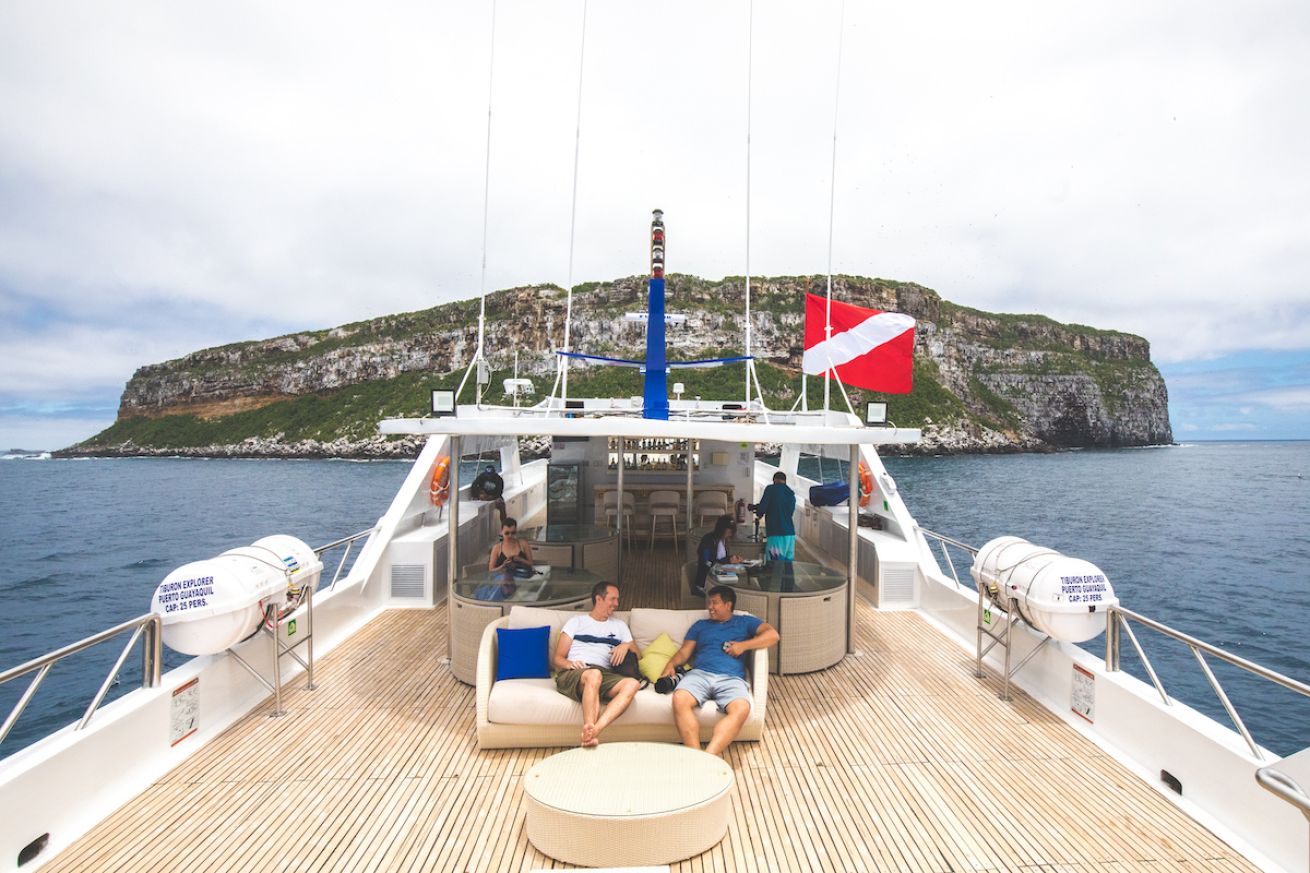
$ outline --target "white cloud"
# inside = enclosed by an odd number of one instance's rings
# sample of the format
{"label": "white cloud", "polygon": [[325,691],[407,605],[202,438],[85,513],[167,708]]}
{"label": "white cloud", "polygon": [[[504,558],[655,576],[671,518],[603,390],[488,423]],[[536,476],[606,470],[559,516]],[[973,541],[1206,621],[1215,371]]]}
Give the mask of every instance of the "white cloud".
{"label": "white cloud", "polygon": [[1247,400],[1287,411],[1310,411],[1310,385],[1279,388],[1275,388],[1244,395]]}
{"label": "white cloud", "polygon": [[[54,1],[0,7],[0,313],[40,299],[50,319],[74,318],[77,330],[45,325],[0,354],[0,368],[56,394],[200,347],[420,308],[475,294],[480,287],[491,9],[490,3],[228,3],[221,8],[147,0],[112,5]],[[1199,360],[1241,349],[1309,349],[1310,167],[1302,156],[1310,125],[1310,6],[1285,0],[1229,6],[1118,1],[1100,4],[847,4],[840,87],[833,262],[835,271],[918,281],[963,304],[1144,334],[1161,362]],[[589,4],[572,281],[628,276],[645,270],[648,210],[663,207],[669,226],[669,269],[713,278],[746,272],[747,4],[672,2],[659,7]],[[497,6],[486,283],[489,289],[568,278],[581,4],[500,0]],[[794,4],[755,3],[751,114],[750,267],[757,276],[826,270],[839,3]],[[118,313],[161,310],[137,326]]]}
{"label": "white cloud", "polygon": [[37,451],[51,451],[72,445],[112,425],[115,417],[112,413],[100,416],[59,416],[46,414],[36,415],[16,415],[0,412],[0,451],[15,448]]}

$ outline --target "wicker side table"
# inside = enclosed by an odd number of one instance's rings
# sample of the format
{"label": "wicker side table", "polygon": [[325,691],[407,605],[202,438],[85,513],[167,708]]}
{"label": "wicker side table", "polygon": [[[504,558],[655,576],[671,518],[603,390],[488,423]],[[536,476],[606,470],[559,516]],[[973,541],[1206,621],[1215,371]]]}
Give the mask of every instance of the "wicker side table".
{"label": "wicker side table", "polygon": [[669,864],[703,853],[721,841],[728,829],[734,776],[728,764],[716,756],[672,744],[650,743],[603,743],[599,747],[575,749],[551,756],[532,767],[524,777],[528,840],[543,854],[560,861],[586,866],[617,867]]}

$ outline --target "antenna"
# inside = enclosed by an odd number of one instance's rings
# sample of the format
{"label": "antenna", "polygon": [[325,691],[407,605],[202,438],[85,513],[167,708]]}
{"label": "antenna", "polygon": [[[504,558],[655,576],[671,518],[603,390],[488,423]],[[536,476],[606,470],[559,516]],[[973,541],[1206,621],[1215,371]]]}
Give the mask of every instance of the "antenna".
{"label": "antenna", "polygon": [[[484,214],[482,246],[480,301],[478,324],[478,340],[474,355],[456,392],[456,402],[474,368],[483,358],[485,330],[485,310],[489,193],[492,117],[492,98],[494,79],[496,4],[492,1],[491,40],[488,82],[488,112],[486,144],[486,155],[484,165]],[[481,386],[482,382],[478,382],[476,403],[481,406]]]}
{"label": "antenna", "polygon": [[[745,355],[749,360],[752,353],[750,245],[751,217],[751,127],[753,56],[753,1],[749,4],[748,19],[748,83],[746,125],[746,180],[745,203],[746,214],[745,267]],[[751,373],[754,361],[748,360],[746,371],[746,388],[745,399],[749,407],[751,389]]]}
{"label": "antenna", "polygon": [[[573,295],[573,270],[574,258],[580,137],[585,58],[585,43],[587,4],[584,0],[582,19],[582,34],[579,65],[579,80],[575,136],[575,149],[572,196],[565,327],[563,349],[566,353],[571,352],[571,314]],[[560,356],[558,384],[560,385],[561,409],[567,405],[567,381],[569,356]]]}
{"label": "antenna", "polygon": [[753,0],[749,6],[748,33],[748,78],[746,144],[746,184],[745,201],[746,205],[745,284],[745,329],[744,333],[745,347],[745,406],[749,411],[750,405],[752,381],[753,379],[765,421],[768,422],[768,411],[759,382],[752,351],[751,286],[750,252],[751,210],[750,200],[751,188],[751,114],[753,87]]}

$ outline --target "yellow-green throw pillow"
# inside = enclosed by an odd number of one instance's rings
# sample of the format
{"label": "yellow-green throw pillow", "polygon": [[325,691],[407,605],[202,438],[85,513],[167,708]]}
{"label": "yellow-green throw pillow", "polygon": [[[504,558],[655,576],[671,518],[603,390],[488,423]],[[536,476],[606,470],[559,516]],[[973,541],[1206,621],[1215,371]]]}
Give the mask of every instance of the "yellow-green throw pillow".
{"label": "yellow-green throw pillow", "polygon": [[639,671],[652,683],[658,680],[665,669],[668,663],[677,652],[680,647],[665,633],[661,633],[642,654],[639,663]]}

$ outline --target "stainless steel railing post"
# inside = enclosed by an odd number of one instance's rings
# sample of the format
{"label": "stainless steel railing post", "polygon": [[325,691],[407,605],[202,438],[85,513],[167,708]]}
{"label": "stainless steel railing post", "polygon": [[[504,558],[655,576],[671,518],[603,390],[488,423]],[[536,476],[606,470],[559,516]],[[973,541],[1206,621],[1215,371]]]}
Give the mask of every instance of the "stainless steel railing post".
{"label": "stainless steel railing post", "polygon": [[461,570],[458,544],[459,529],[460,470],[462,451],[462,435],[454,434],[448,438],[449,461],[451,469],[449,475],[449,497],[447,502],[450,508],[448,516],[447,549],[447,589],[446,594],[448,658],[453,663],[455,646],[453,612],[456,607],[452,590]]}
{"label": "stainless steel railing post", "polygon": [[848,506],[847,605],[847,654],[853,654],[856,650],[855,642],[856,630],[856,599],[859,529],[859,479],[858,466],[860,459],[860,446],[853,443],[850,447],[848,465]]}
{"label": "stainless steel railing post", "polygon": [[2,743],[48,674],[54,663],[50,662],[43,665],[11,712],[9,716],[0,728],[0,743]]}
{"label": "stainless steel railing post", "polygon": [[[138,625],[92,701],[86,710],[76,729],[80,730],[84,729],[114,683],[124,663],[138,639],[142,637],[143,631],[149,624]],[[146,648],[143,642],[143,655]]]}
{"label": "stainless steel railing post", "polygon": [[1119,672],[1121,668],[1121,642],[1120,625],[1122,620],[1113,606],[1106,613],[1107,630],[1106,628],[1106,636],[1105,663],[1107,672]]}
{"label": "stainless steel railing post", "polygon": [[978,590],[978,604],[976,620],[976,635],[977,639],[975,677],[980,679],[984,677],[982,661],[984,655],[983,644],[983,621],[985,612],[984,595],[981,585]]}
{"label": "stainless steel railing post", "polygon": [[281,700],[280,662],[282,652],[281,627],[278,621],[278,608],[276,604],[270,604],[266,609],[264,614],[265,630],[269,632],[273,642],[273,667],[275,707],[269,717],[276,718],[283,717],[287,713],[282,709]]}
{"label": "stainless steel railing post", "polygon": [[308,662],[306,666],[307,676],[307,690],[315,690],[317,687],[313,679],[314,660],[313,649],[313,638],[315,628],[313,614],[313,589],[306,591],[306,600],[307,616],[309,624],[309,635],[306,641]]}

